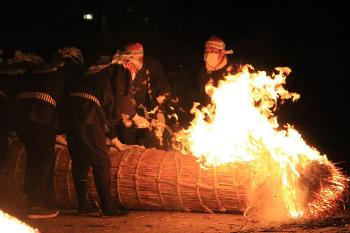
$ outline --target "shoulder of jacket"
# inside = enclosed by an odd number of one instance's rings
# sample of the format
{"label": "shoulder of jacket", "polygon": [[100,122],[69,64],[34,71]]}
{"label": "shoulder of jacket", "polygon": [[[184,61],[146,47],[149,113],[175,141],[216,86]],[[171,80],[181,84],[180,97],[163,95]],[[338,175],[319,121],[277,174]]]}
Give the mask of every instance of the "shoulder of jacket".
{"label": "shoulder of jacket", "polygon": [[46,62],[40,65],[33,70],[33,73],[36,74],[41,74],[48,73],[56,71],[60,68],[64,66],[65,65],[65,61],[62,59],[58,60],[57,60]]}
{"label": "shoulder of jacket", "polygon": [[6,65],[2,67],[0,67],[0,74],[13,76],[18,75],[24,74],[28,69],[29,68],[23,65]]}
{"label": "shoulder of jacket", "polygon": [[103,71],[107,71],[110,66],[108,64],[106,65],[94,65],[89,67],[85,72],[84,76],[87,76],[99,73]]}

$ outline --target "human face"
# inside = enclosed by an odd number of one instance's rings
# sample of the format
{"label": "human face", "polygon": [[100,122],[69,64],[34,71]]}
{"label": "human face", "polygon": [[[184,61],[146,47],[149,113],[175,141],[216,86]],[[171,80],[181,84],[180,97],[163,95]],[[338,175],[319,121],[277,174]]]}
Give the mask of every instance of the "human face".
{"label": "human face", "polygon": [[130,57],[128,61],[127,62],[126,66],[130,71],[132,73],[137,73],[137,71],[141,70],[141,69],[143,65],[143,55],[136,55],[138,56],[134,56]]}

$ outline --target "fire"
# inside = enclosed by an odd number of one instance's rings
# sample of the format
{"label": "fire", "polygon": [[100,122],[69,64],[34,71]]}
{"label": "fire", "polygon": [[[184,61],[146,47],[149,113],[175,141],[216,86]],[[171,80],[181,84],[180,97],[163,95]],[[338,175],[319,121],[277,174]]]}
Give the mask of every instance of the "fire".
{"label": "fire", "polygon": [[7,214],[0,210],[0,224],[2,232],[7,232],[26,233],[39,233],[39,231],[38,229],[34,229],[22,222],[16,218]]}
{"label": "fire", "polygon": [[[257,207],[268,206],[269,208],[278,207],[280,213],[292,218],[309,217],[318,217],[330,210],[340,198],[346,187],[347,179],[328,159],[326,155],[321,155],[317,149],[310,146],[304,141],[300,133],[290,125],[280,126],[274,113],[278,105],[289,99],[296,101],[301,95],[289,92],[284,87],[287,77],[291,71],[288,67],[276,68],[277,72],[269,76],[264,71],[257,72],[250,66],[245,66],[239,73],[225,77],[216,88],[208,82],[206,90],[213,103],[199,109],[196,103],[191,111],[195,116],[189,128],[181,131],[176,136],[177,141],[181,143],[184,153],[190,153],[206,166],[218,166],[229,163],[248,163],[251,168],[252,179],[249,185],[250,193],[250,207]],[[323,168],[328,172],[328,176],[320,177],[312,177],[316,174],[309,171],[313,168],[317,170]],[[322,182],[329,181],[329,187],[322,187]],[[315,183],[315,179],[319,181]]]}

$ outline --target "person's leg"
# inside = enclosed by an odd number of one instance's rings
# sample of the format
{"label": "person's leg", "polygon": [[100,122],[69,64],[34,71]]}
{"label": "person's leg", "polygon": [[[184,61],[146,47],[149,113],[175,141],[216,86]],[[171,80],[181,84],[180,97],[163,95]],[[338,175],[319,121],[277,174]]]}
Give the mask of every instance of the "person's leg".
{"label": "person's leg", "polygon": [[110,171],[109,167],[105,166],[107,167],[94,167],[93,170],[94,180],[97,192],[98,192],[100,198],[101,208],[104,212],[113,210],[116,206],[114,202],[113,204],[112,198],[110,192],[112,191],[110,190],[111,184]]}
{"label": "person's leg", "polygon": [[59,212],[57,209],[53,208],[53,203],[47,203],[48,199],[48,191],[53,184],[53,171],[55,160],[55,138],[56,134],[55,130],[48,127],[42,126],[33,122],[28,121],[18,133],[25,146],[27,157],[25,176],[25,182],[24,186],[27,197],[29,212],[27,216],[29,218],[48,218],[57,216]]}
{"label": "person's leg", "polygon": [[75,188],[77,197],[78,205],[78,213],[84,212],[90,210],[91,204],[88,195],[88,185],[87,187],[88,177],[89,165],[87,165],[78,160],[73,160],[72,158],[72,169]]}
{"label": "person's leg", "polygon": [[76,132],[71,131],[67,133],[67,139],[69,152],[72,162],[72,168],[73,178],[78,204],[77,212],[80,214],[86,214],[94,212],[90,201],[88,195],[88,188],[87,184],[88,178],[89,164],[84,157],[86,153],[84,146],[81,141],[81,136]]}
{"label": "person's leg", "polygon": [[31,123],[30,132],[27,132],[25,146],[27,151],[28,169],[28,175],[27,180],[32,186],[29,193],[28,197],[30,202],[37,203],[41,204],[46,202],[49,188],[52,184],[52,170],[54,166],[55,160],[55,141],[56,133],[54,129],[39,125],[35,123]]}
{"label": "person's leg", "polygon": [[126,215],[128,211],[122,211],[118,209],[116,203],[112,200],[111,193],[111,179],[110,168],[111,164],[110,161],[108,148],[106,144],[105,134],[103,128],[98,125],[88,125],[82,129],[82,135],[86,135],[82,139],[85,146],[89,153],[86,154],[88,160],[93,168],[93,172],[95,185],[97,191],[100,199],[101,207],[103,214],[108,215]]}

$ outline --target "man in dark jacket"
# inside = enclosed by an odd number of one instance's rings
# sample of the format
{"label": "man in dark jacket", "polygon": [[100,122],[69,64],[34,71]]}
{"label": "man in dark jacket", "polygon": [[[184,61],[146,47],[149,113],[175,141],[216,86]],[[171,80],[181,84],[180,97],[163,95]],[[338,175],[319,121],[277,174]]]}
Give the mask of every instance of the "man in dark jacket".
{"label": "man in dark jacket", "polygon": [[[151,121],[158,122],[157,115],[163,114],[158,110],[163,101],[162,97],[167,95],[169,91],[169,85],[165,77],[164,71],[160,63],[156,60],[150,57],[144,57],[144,53],[143,46],[139,43],[132,43],[125,46],[125,51],[117,53],[113,58],[113,62],[120,65],[115,67],[116,82],[116,93],[119,98],[118,110],[124,123],[119,125],[119,129],[121,140],[127,144],[139,144],[148,147],[161,147],[161,140],[157,134],[160,135],[163,133],[156,133],[157,127],[152,127]],[[124,124],[130,121],[130,124]]]}
{"label": "man in dark jacket", "polygon": [[15,100],[20,86],[25,74],[35,66],[44,61],[41,57],[37,55],[32,53],[24,54],[20,51],[16,51],[14,58],[9,61],[11,62],[6,64],[7,65],[0,66],[0,127],[0,166],[4,162],[5,158],[9,145],[9,134],[11,122],[11,109]]}
{"label": "man in dark jacket", "polygon": [[227,54],[231,54],[234,52],[231,50],[225,51],[225,44],[222,39],[216,36],[212,36],[205,42],[204,49],[204,65],[200,70],[198,76],[198,97],[197,101],[203,106],[207,106],[210,102],[211,104],[210,93],[206,89],[206,85],[209,83],[214,86],[217,87],[219,81],[223,79],[227,75],[236,73],[239,69],[239,65],[232,62],[227,56]]}
{"label": "man in dark jacket", "polygon": [[71,156],[73,176],[78,202],[78,214],[88,214],[94,212],[87,193],[87,178],[90,165],[93,169],[93,175],[95,184],[100,200],[102,212],[103,216],[117,216],[128,215],[127,211],[119,209],[113,201],[111,195],[111,178],[110,171],[111,165],[108,147],[106,143],[106,134],[114,146],[119,150],[124,150],[129,148],[120,142],[116,136],[115,132],[117,119],[115,111],[116,106],[115,96],[112,89],[112,83],[114,83],[111,66],[105,65],[94,65],[89,68],[82,80],[76,83],[71,90],[70,96],[65,105],[62,122],[63,122],[67,137],[69,151]]}
{"label": "man in dark jacket", "polygon": [[23,81],[23,87],[17,98],[13,113],[14,127],[19,137],[23,142],[27,153],[27,157],[24,188],[27,195],[28,207],[27,218],[49,218],[57,216],[59,211],[52,207],[52,203],[48,203],[49,199],[48,191],[52,186],[52,176],[55,159],[55,142],[57,130],[60,130],[58,122],[58,111],[60,110],[62,101],[66,94],[69,83],[81,75],[81,68],[83,61],[81,51],[73,47],[66,47],[58,50],[55,56],[50,60],[36,67]]}

